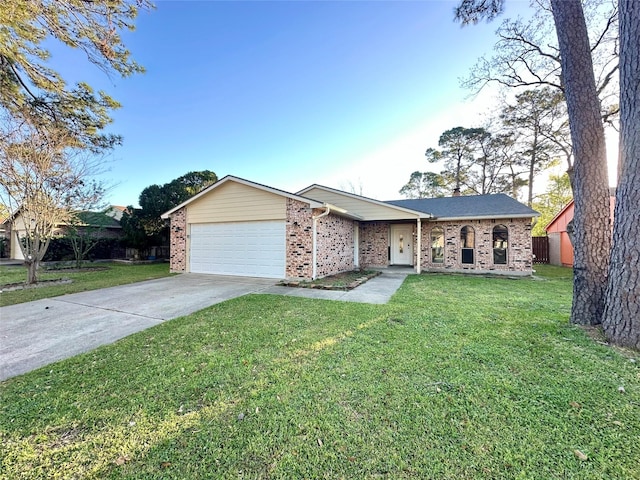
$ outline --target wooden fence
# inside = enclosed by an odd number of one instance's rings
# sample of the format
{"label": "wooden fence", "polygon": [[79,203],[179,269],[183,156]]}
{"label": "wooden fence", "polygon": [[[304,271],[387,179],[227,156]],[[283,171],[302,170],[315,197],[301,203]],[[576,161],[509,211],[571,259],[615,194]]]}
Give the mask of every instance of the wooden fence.
{"label": "wooden fence", "polygon": [[546,237],[532,237],[532,248],[534,257],[533,262],[535,264],[549,264],[549,238],[545,236]]}

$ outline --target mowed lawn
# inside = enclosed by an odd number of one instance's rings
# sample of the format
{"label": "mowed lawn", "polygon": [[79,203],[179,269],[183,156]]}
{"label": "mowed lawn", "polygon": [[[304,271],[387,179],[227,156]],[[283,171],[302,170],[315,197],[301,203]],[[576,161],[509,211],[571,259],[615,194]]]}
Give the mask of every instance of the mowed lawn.
{"label": "mowed lawn", "polygon": [[570,270],[545,267],[534,280],[436,275],[410,276],[388,305],[367,305],[267,295],[251,295],[223,303],[125,338],[117,343],[0,383],[1,478],[167,479],[239,478],[244,479],[358,479],[362,478],[417,479],[537,478],[542,479],[640,479],[640,353],[613,349],[580,328],[568,324],[571,296]]}

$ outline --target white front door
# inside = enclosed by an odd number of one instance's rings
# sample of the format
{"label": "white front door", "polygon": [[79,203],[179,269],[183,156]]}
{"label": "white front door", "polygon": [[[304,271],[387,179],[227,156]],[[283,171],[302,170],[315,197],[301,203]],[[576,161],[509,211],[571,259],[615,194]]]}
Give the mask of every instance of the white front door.
{"label": "white front door", "polygon": [[391,225],[391,265],[413,265],[413,227],[410,225]]}

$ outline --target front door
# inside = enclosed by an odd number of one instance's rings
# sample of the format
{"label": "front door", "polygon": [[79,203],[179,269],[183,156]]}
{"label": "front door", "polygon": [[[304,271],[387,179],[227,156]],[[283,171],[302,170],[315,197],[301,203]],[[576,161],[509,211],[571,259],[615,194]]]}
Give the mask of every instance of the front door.
{"label": "front door", "polygon": [[410,225],[391,225],[391,265],[413,265],[413,227]]}

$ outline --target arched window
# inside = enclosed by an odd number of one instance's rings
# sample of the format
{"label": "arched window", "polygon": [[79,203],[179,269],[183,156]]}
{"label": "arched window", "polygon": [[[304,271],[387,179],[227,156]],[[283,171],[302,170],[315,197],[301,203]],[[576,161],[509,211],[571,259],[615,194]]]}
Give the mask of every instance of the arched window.
{"label": "arched window", "polygon": [[444,263],[444,229],[441,227],[434,227],[431,231],[431,259],[432,263]]}
{"label": "arched window", "polygon": [[473,227],[469,226],[464,226],[461,230],[461,234],[460,238],[461,242],[461,264],[474,264],[475,233]]}
{"label": "arched window", "polygon": [[500,264],[504,265],[507,264],[508,254],[508,228],[504,225],[496,225],[493,229],[493,260],[494,264]]}

